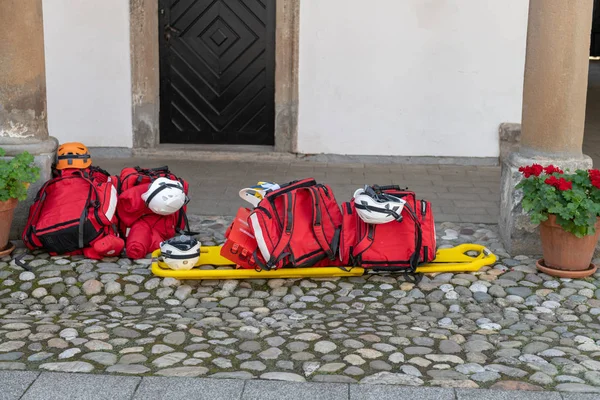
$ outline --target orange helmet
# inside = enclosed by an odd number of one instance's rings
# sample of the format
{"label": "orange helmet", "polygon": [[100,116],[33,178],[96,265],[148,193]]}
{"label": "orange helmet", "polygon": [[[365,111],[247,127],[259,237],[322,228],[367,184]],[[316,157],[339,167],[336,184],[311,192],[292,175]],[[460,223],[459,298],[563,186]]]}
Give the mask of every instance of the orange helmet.
{"label": "orange helmet", "polygon": [[75,142],[68,143],[65,143],[60,146],[57,151],[57,158],[56,169],[60,170],[72,168],[82,169],[90,167],[92,161],[87,147],[81,143]]}

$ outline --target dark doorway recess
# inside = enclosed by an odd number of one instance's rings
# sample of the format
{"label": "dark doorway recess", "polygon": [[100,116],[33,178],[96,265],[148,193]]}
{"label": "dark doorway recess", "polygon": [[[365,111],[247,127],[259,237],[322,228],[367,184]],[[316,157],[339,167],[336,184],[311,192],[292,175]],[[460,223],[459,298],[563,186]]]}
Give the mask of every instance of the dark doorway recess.
{"label": "dark doorway recess", "polygon": [[592,30],[590,51],[590,55],[594,57],[600,56],[600,0],[594,0],[593,13]]}
{"label": "dark doorway recess", "polygon": [[161,101],[160,116],[161,124],[160,135],[161,143],[249,144],[260,145],[274,145],[275,4],[275,0],[159,0]]}

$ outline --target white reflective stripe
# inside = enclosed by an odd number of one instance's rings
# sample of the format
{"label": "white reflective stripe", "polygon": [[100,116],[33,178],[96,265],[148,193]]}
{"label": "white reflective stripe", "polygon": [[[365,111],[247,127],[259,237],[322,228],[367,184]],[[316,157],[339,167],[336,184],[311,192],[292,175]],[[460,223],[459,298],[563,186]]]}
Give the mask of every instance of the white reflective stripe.
{"label": "white reflective stripe", "polygon": [[266,243],[257,215],[254,213],[250,215],[250,220],[255,237],[260,251],[263,257],[266,261],[270,260],[271,256]]}
{"label": "white reflective stripe", "polygon": [[242,224],[246,227],[249,227],[249,225],[246,220],[239,218],[237,218],[237,221]]}
{"label": "white reflective stripe", "polygon": [[129,235],[131,228],[129,227],[126,228],[125,237],[127,238]]}
{"label": "white reflective stripe", "polygon": [[250,238],[255,239],[254,235],[249,231],[245,229],[240,228],[240,232],[241,232],[245,234],[250,237]]}
{"label": "white reflective stripe", "polygon": [[112,221],[116,211],[118,199],[117,192],[116,188],[111,184],[110,189],[110,195],[109,204],[107,209],[105,213],[106,218],[111,221]]}

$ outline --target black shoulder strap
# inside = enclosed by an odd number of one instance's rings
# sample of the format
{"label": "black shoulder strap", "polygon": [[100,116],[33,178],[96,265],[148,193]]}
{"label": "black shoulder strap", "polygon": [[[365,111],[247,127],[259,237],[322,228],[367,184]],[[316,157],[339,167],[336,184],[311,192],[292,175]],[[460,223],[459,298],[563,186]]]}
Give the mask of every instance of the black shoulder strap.
{"label": "black shoulder strap", "polygon": [[[194,236],[199,234],[201,232],[197,232],[191,231],[188,218],[186,213],[183,208],[181,208],[178,213],[178,220],[176,225],[176,229],[177,233],[189,236]],[[185,229],[181,229],[182,222],[184,222],[184,225]]]}
{"label": "black shoulder strap", "polygon": [[81,175],[81,178],[85,180],[89,183],[89,188],[88,197],[85,205],[79,220],[78,233],[78,245],[81,250],[87,245],[84,241],[84,234],[86,223],[87,218],[89,214],[89,209],[92,205],[92,198],[94,193],[98,200],[98,193],[91,180],[84,175]]}
{"label": "black shoulder strap", "polygon": [[411,218],[414,221],[416,234],[415,246],[415,250],[410,259],[410,268],[405,272],[406,279],[411,281],[415,283],[419,283],[422,278],[422,274],[416,273],[417,267],[419,266],[420,262],[422,243],[422,228],[417,216],[407,203],[405,206]]}

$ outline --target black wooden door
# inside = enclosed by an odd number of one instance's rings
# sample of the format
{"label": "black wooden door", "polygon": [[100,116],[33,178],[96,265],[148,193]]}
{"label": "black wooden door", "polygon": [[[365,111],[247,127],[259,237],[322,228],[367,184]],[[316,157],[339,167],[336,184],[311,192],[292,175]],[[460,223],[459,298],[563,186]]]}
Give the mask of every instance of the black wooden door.
{"label": "black wooden door", "polygon": [[594,0],[593,12],[592,31],[590,51],[590,56],[596,57],[600,56],[600,0]]}
{"label": "black wooden door", "polygon": [[161,143],[259,144],[264,145],[274,145],[274,92],[275,0],[160,0],[159,15],[160,26],[161,88]]}

